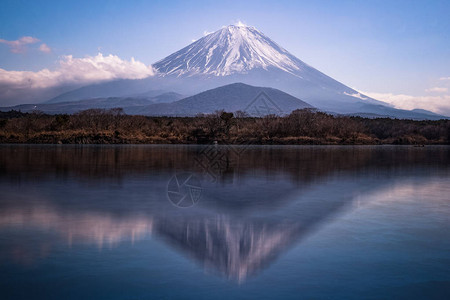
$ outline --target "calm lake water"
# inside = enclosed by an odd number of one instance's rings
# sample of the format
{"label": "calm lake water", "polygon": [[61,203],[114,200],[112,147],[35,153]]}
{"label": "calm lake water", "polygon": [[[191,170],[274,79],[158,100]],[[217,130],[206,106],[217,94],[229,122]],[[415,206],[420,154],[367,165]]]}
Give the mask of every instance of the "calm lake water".
{"label": "calm lake water", "polygon": [[338,147],[304,146],[80,146],[1,145],[0,153],[0,299],[338,299],[450,299],[450,147],[441,146],[420,148],[385,146]]}

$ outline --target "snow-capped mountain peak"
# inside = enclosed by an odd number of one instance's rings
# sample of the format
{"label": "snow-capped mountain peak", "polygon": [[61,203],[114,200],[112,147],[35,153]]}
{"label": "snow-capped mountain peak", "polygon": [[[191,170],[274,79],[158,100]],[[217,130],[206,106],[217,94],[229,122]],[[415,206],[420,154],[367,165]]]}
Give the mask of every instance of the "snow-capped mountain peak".
{"label": "snow-capped mountain peak", "polygon": [[246,26],[242,24],[226,26],[217,31],[207,35],[175,53],[159,61],[153,65],[158,71],[160,75],[190,76],[200,74],[205,74],[219,76],[224,76],[237,73],[244,74],[253,69],[258,68],[266,69],[270,67],[274,67],[293,74],[297,73],[305,64],[253,27]]}

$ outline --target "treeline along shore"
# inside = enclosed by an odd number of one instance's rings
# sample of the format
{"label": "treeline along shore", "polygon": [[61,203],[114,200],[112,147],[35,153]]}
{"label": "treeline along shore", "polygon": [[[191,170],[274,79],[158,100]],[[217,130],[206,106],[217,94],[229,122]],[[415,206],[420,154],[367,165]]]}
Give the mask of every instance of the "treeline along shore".
{"label": "treeline along shore", "polygon": [[121,108],[107,110],[97,109],[86,110],[72,115],[62,114],[50,115],[37,112],[31,113],[23,113],[16,111],[0,112],[0,143],[73,144],[190,144],[227,143],[240,144],[244,143],[261,144],[318,144],[335,145],[404,144],[408,145],[449,144],[450,138],[450,120],[426,121],[402,120],[386,118],[377,118],[373,119],[358,117],[336,116],[307,109],[294,111],[290,114],[285,116],[270,115],[262,117],[251,117],[242,112],[230,113],[219,111],[213,114],[190,117],[152,117],[124,114]]}

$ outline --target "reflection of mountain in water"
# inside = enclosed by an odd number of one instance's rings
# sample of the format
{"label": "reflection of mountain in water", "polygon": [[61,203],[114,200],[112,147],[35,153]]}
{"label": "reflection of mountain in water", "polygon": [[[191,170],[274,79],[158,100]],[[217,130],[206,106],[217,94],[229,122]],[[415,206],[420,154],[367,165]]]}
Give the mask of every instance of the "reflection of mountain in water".
{"label": "reflection of mountain in water", "polygon": [[[200,264],[229,278],[241,281],[265,268],[294,244],[350,207],[355,198],[365,194],[390,188],[395,183],[411,177],[429,179],[429,169],[448,175],[448,148],[413,149],[407,148],[303,148],[276,148],[264,147],[251,149],[242,156],[240,165],[231,171],[233,180],[224,179],[205,193],[205,198],[195,207],[183,210],[173,207],[165,198],[164,194],[169,174],[175,169],[188,170],[197,147],[144,147],[68,148],[67,152],[55,147],[42,151],[35,147],[9,147],[0,147],[0,187],[2,191],[0,198],[0,233],[13,229],[21,233],[17,239],[0,239],[0,257],[14,257],[16,261],[29,262],[34,258],[49,255],[53,248],[61,244],[72,245],[85,242],[99,247],[116,245],[121,242],[140,240],[151,234],[160,238]],[[121,184],[110,187],[117,179]],[[89,185],[78,185],[87,180]],[[147,172],[151,175],[139,176]]]}
{"label": "reflection of mountain in water", "polygon": [[[231,211],[228,205],[206,205],[208,209],[215,210],[220,209],[223,213],[211,213],[201,214],[202,211],[182,214],[175,217],[169,216],[162,218],[156,218],[154,225],[154,232],[183,253],[199,262],[210,270],[215,270],[231,279],[242,281],[266,267],[295,243],[299,242],[306,236],[334,218],[341,212],[352,207],[353,200],[364,192],[382,187],[387,183],[382,181],[370,185],[369,189],[361,188],[361,180],[354,183],[345,178],[329,182],[325,194],[319,184],[307,187],[295,197],[287,202],[280,208],[273,210],[272,203],[262,203],[258,210],[239,210],[234,202]],[[234,196],[239,196],[240,189],[236,189]],[[370,178],[362,181],[374,180]],[[222,202],[227,199],[222,197]]]}
{"label": "reflection of mountain in water", "polygon": [[298,224],[290,224],[276,223],[272,224],[248,221],[235,221],[225,216],[217,216],[213,218],[196,220],[195,218],[181,221],[165,220],[157,226],[158,233],[167,241],[185,253],[199,261],[209,269],[216,270],[229,278],[236,279],[240,281],[253,274],[267,265],[295,241],[302,230]]}
{"label": "reflection of mountain in water", "polygon": [[[74,211],[65,212],[48,205],[25,207],[16,206],[6,207],[0,214],[0,230],[13,227],[22,230],[21,241],[15,241],[11,244],[0,243],[0,251],[3,257],[11,255],[14,260],[20,262],[30,262],[44,254],[36,250],[46,246],[46,256],[54,246],[62,242],[70,246],[79,243],[92,243],[100,249],[105,246],[116,246],[119,242],[140,240],[151,234],[161,238],[189,257],[194,259],[210,270],[215,270],[231,279],[242,281],[265,267],[305,234],[346,203],[342,201],[339,205],[328,203],[317,206],[315,210],[311,208],[305,208],[310,213],[304,214],[302,218],[282,220],[268,216],[243,218],[234,216],[232,213],[222,214],[207,212],[180,214],[176,211],[171,214],[151,215],[118,215],[113,213],[85,212]],[[27,249],[19,245],[34,239],[25,233],[31,230],[35,235],[37,230],[41,236],[40,244]]]}

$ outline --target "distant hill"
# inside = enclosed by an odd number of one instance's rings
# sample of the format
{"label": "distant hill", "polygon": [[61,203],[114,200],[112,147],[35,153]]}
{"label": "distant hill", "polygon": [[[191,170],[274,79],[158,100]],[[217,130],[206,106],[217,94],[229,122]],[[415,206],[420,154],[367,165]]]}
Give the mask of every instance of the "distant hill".
{"label": "distant hill", "polygon": [[9,107],[4,107],[0,108],[0,111],[4,111],[15,110],[25,112],[41,111],[48,114],[65,114],[63,113],[72,114],[84,110],[95,108],[104,109],[119,108],[124,108],[125,112],[128,113],[139,112],[141,108],[153,104],[174,102],[184,97],[182,95],[172,92],[164,92],[161,94],[154,96],[150,96],[157,92],[153,91],[141,95],[137,95],[134,97],[119,97],[97,98],[74,101],[58,102],[38,104],[26,104]]}
{"label": "distant hill", "polygon": [[425,110],[420,109],[408,110],[398,109],[387,106],[381,105],[369,105],[373,113],[365,113],[367,104],[360,104],[360,112],[351,113],[344,115],[353,116],[358,116],[366,118],[395,118],[400,119],[423,120],[433,120],[448,119],[448,117],[444,116]]}
{"label": "distant hill", "polygon": [[241,111],[252,116],[261,116],[271,114],[275,114],[279,115],[288,114],[296,109],[313,108],[311,105],[299,99],[277,89],[251,86],[243,83],[235,83],[205,91],[193,96],[188,97],[175,102],[164,104],[154,104],[148,106],[141,111],[142,114],[147,115],[184,116],[190,116],[202,113],[212,113],[218,110],[223,110],[229,112]]}

